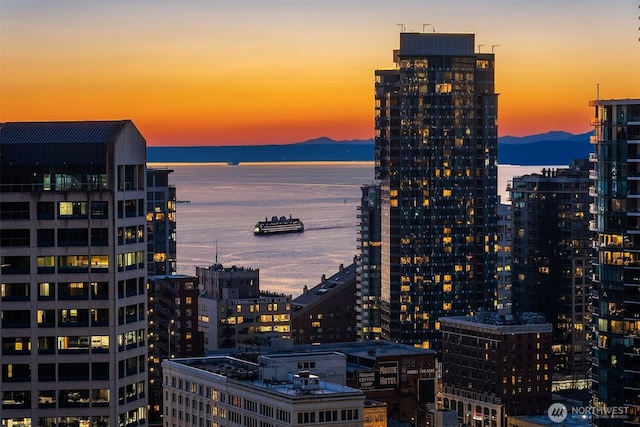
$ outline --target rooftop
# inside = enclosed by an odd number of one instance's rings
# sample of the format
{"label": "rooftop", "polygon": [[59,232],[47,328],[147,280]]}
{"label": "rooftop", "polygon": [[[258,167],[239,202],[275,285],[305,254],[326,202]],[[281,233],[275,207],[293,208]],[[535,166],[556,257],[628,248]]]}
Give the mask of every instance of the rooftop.
{"label": "rooftop", "polygon": [[241,382],[246,385],[267,390],[271,393],[276,393],[289,396],[312,395],[326,395],[344,393],[363,394],[360,390],[337,384],[319,380],[318,377],[306,371],[301,371],[289,375],[289,380],[278,380],[271,378],[260,378],[259,364],[238,359],[228,356],[210,356],[212,357],[165,360],[162,365],[182,365],[208,372],[212,377],[217,377],[221,380]]}
{"label": "rooftop", "polygon": [[551,332],[552,328],[551,324],[546,322],[543,316],[537,313],[524,313],[519,316],[506,315],[493,312],[479,312],[472,316],[458,316],[444,317],[438,318],[442,325],[453,325],[457,324],[469,327],[474,326],[496,333],[508,334],[515,333],[542,332]]}
{"label": "rooftop", "polygon": [[[0,143],[3,147],[2,158],[2,165],[23,166],[41,165],[88,166],[106,163],[106,150],[101,148],[110,142],[116,141],[123,130],[128,125],[133,125],[130,120],[119,120],[117,121],[70,121],[48,122],[8,122],[0,123]],[[29,149],[24,148],[28,145]]]}
{"label": "rooftop", "polygon": [[292,301],[294,306],[301,307],[308,306],[331,292],[355,281],[356,277],[356,264],[355,261],[353,263],[345,267],[341,264],[338,272],[327,279],[323,276],[322,281],[314,287],[308,290],[305,288],[302,295],[298,296]]}
{"label": "rooftop", "polygon": [[569,413],[566,419],[560,424],[551,420],[548,415],[521,416],[515,417],[517,419],[522,420],[542,426],[548,426],[579,427],[591,427],[591,417],[582,415],[574,414]]}

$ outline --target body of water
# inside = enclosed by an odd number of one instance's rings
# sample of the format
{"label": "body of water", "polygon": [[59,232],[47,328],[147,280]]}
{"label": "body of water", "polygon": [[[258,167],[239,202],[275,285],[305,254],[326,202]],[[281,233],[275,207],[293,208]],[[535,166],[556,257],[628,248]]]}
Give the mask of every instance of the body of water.
{"label": "body of water", "polygon": [[[176,186],[178,199],[190,202],[177,204],[177,228],[178,274],[195,275],[195,266],[206,267],[217,262],[226,267],[237,266],[260,269],[261,289],[299,296],[304,286],[312,287],[319,283],[323,274],[329,276],[336,272],[340,264],[349,265],[357,253],[357,210],[361,194],[361,186],[373,182],[374,168],[372,162],[358,163],[261,164],[219,165],[171,165],[170,183]],[[253,231],[255,223],[266,218],[289,215],[300,218],[305,226],[305,232],[266,236],[254,236]],[[506,203],[506,184],[512,177],[540,171],[542,166],[517,166],[505,165],[499,167],[498,189]]]}

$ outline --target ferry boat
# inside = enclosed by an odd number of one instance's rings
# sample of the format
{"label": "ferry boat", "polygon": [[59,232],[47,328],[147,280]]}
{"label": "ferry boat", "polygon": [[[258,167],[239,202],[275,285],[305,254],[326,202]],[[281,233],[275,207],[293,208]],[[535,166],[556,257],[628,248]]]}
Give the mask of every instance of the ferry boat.
{"label": "ferry boat", "polygon": [[254,234],[259,235],[264,235],[297,232],[304,232],[304,226],[300,219],[291,217],[287,218],[283,216],[281,217],[273,216],[271,220],[265,219],[265,221],[261,221],[256,224],[254,230]]}

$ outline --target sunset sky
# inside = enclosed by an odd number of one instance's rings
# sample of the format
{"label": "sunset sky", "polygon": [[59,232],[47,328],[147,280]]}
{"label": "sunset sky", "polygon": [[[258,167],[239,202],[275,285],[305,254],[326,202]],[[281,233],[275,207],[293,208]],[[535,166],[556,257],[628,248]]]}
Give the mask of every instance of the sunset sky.
{"label": "sunset sky", "polygon": [[392,50],[399,47],[399,30],[476,33],[476,43],[484,53],[496,46],[496,85],[499,96],[499,134],[520,136],[557,130],[579,133],[590,131],[588,101],[596,98],[598,83],[601,98],[640,98],[640,0],[232,0],[228,1],[152,0],[56,1],[0,0],[0,121],[132,119],[150,145],[217,145],[290,143],[325,136],[338,140],[372,138],[374,69],[392,67]]}

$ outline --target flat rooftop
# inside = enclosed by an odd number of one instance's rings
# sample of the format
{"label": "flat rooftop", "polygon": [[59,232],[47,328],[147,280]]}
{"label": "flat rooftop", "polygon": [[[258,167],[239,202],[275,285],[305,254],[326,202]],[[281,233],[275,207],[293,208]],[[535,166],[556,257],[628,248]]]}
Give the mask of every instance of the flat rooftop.
{"label": "flat rooftop", "polygon": [[[258,364],[226,356],[213,356],[211,357],[176,359],[163,362],[163,364],[175,364],[187,366],[207,372],[221,380],[235,381],[261,389],[267,390],[271,393],[276,393],[288,396],[344,394],[363,394],[361,390],[329,382],[318,380],[317,388],[309,389],[294,387],[293,374],[289,380],[277,380],[269,378],[260,378]],[[302,371],[298,373],[301,377],[309,374]]]}
{"label": "flat rooftop", "polygon": [[542,315],[535,313],[525,313],[521,316],[517,317],[490,312],[481,312],[471,316],[462,316],[440,317],[439,320],[443,327],[456,325],[470,329],[482,330],[497,334],[531,333],[532,332],[552,332],[552,325],[546,322]]}

